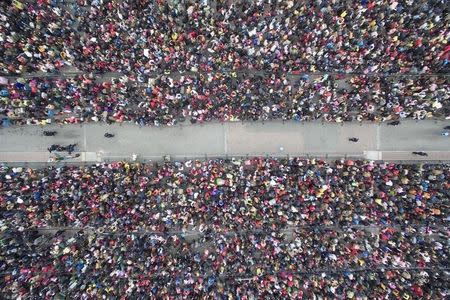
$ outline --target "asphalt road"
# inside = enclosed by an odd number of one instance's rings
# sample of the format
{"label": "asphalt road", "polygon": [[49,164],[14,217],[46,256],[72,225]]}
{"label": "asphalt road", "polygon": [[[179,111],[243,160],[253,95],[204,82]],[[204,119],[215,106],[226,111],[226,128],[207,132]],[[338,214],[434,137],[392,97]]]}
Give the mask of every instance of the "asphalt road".
{"label": "asphalt road", "polygon": [[[286,122],[277,121],[248,123],[210,123],[202,125],[184,125],[172,127],[139,127],[131,124],[115,125],[95,124],[73,125],[52,125],[44,127],[14,127],[0,129],[0,161],[11,162],[46,162],[50,156],[46,148],[52,144],[66,145],[72,143],[78,143],[78,150],[82,155],[78,160],[91,161],[128,159],[133,154],[137,154],[140,158],[156,160],[160,159],[165,155],[180,159],[225,156],[267,155],[276,156],[290,156],[347,157],[393,160],[450,160],[450,139],[440,135],[442,128],[450,123],[446,121],[425,120],[418,122],[412,121],[403,121],[399,126],[389,126],[385,124],[361,123],[332,124],[316,122],[299,123],[294,121]],[[59,131],[56,137],[46,137],[41,134],[44,129]],[[411,151],[427,151],[429,157],[419,157],[411,155]],[[116,137],[109,139],[103,137],[105,132],[113,133]],[[356,137],[360,140],[356,144],[347,140],[351,137]]]}

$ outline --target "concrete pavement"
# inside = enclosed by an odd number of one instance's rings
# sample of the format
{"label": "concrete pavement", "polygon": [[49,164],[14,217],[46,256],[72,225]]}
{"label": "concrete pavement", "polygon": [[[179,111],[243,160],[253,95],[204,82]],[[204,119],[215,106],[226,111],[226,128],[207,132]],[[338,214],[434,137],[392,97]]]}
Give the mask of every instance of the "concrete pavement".
{"label": "concrete pavement", "polygon": [[[130,159],[132,154],[136,154],[142,159],[160,160],[165,155],[180,159],[225,156],[267,155],[276,156],[302,156],[338,158],[344,157],[365,158],[377,160],[441,160],[450,161],[450,138],[440,136],[443,127],[450,122],[429,120],[417,121],[403,121],[401,125],[395,127],[384,124],[366,123],[358,123],[334,124],[315,122],[300,123],[292,121],[284,123],[280,121],[237,123],[209,123],[202,125],[193,125],[189,124],[172,127],[140,127],[130,124],[116,125],[95,124],[73,125],[47,125],[44,130],[55,130],[59,133],[54,137],[46,137],[42,135],[43,127],[17,127],[0,129],[0,162],[46,162],[50,156],[46,149],[51,144],[67,145],[73,143],[78,143],[81,156],[73,161],[93,161]],[[429,157],[419,157],[411,155],[411,151],[426,151]],[[106,131],[115,134],[114,138],[109,139],[102,137]],[[356,144],[347,140],[351,137],[356,137],[360,140]]]}

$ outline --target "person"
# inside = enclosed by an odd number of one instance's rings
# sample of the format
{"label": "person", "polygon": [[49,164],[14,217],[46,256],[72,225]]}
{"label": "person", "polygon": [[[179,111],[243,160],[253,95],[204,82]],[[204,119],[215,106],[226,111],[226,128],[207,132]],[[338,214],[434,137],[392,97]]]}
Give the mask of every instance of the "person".
{"label": "person", "polygon": [[352,137],[348,139],[349,141],[354,142],[358,142],[359,140],[359,138],[353,137]]}
{"label": "person", "polygon": [[0,269],[3,277],[0,292],[7,299],[62,298],[79,299],[116,298],[168,298],[195,299],[207,296],[213,299],[297,299],[301,298],[360,299],[396,298],[403,293],[411,299],[448,299],[448,286],[440,280],[448,267],[449,255],[445,238],[448,234],[446,225],[448,217],[440,199],[447,199],[448,164],[402,164],[361,160],[337,160],[331,163],[321,159],[255,157],[183,162],[168,160],[160,164],[113,162],[86,166],[64,165],[32,169],[0,165],[2,232],[0,247]]}
{"label": "person", "polygon": [[70,156],[74,150],[77,145],[77,143],[73,144],[69,144],[66,148],[66,152],[67,151]]}

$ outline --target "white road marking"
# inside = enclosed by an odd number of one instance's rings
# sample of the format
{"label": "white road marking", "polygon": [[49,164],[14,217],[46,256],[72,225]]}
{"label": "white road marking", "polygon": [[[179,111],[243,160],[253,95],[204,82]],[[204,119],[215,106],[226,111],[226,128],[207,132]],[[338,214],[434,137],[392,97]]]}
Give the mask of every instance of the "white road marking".
{"label": "white road marking", "polygon": [[228,132],[229,128],[228,123],[225,123],[223,127],[224,129],[224,154],[227,155],[228,153],[228,140],[227,142],[228,136]]}
{"label": "white road marking", "polygon": [[83,124],[83,128],[84,144],[84,151],[87,151],[87,139],[86,132],[87,132],[86,128],[86,124]]}
{"label": "white road marking", "polygon": [[380,128],[381,126],[379,125],[377,126],[376,127],[376,150],[380,150],[380,142],[381,138],[380,133]]}

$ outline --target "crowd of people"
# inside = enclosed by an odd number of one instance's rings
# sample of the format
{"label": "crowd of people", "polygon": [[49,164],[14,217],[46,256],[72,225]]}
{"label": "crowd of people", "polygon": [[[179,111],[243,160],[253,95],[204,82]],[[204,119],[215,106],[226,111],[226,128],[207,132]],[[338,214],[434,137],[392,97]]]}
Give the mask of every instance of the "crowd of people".
{"label": "crowd of people", "polygon": [[[331,163],[318,159],[286,158],[255,158],[153,163],[114,162],[83,166],[53,166],[42,168],[0,166],[0,293],[4,299],[239,299],[445,299],[449,297],[449,165],[378,163],[367,161],[339,160]],[[366,120],[399,124],[401,119],[450,118],[448,20],[445,0],[294,1],[290,0],[254,1],[74,0],[0,1],[0,126],[90,122],[133,123],[140,125],[173,125],[182,122],[283,120],[341,122]],[[47,151],[74,150],[75,145],[63,146],[54,144]],[[31,78],[23,75],[41,71],[52,76]],[[82,75],[66,74],[67,69],[81,71]]]}
{"label": "crowd of people", "polygon": [[448,295],[448,231],[407,228],[401,231],[390,227],[376,232],[350,228],[342,231],[317,229],[313,230],[296,230],[290,233],[284,233],[279,231],[239,233],[225,235],[212,233],[189,239],[179,235],[169,234],[163,235],[130,233],[118,235],[102,234],[81,231],[74,233],[59,231],[53,234],[44,234],[37,231],[9,232],[2,234],[0,248],[2,255],[0,267],[3,277],[0,287],[4,299],[24,299],[29,298],[52,299],[125,299],[184,299],[203,298],[226,299],[383,299],[445,299]]}
{"label": "crowd of people", "polygon": [[450,49],[447,42],[448,29],[445,0],[389,0],[375,1],[365,0],[348,2],[319,0],[315,1],[211,1],[151,1],[79,0],[63,5],[58,1],[40,0],[10,5],[4,0],[0,6],[0,37],[5,46],[0,51],[0,71],[14,74],[32,71],[54,72],[67,65],[75,66],[84,71],[115,72],[193,71],[234,70],[240,69],[291,72],[319,72],[442,73],[448,72]]}
{"label": "crowd of people", "polygon": [[[359,1],[355,2],[329,1],[300,2],[290,1],[254,1],[238,3],[198,1],[140,1],[80,0],[64,4],[59,1],[40,0],[36,2],[0,3],[0,41],[6,46],[0,48],[0,72],[17,75],[37,71],[54,73],[69,66],[78,68],[87,74],[71,78],[48,79],[42,78],[12,80],[9,84],[0,85],[0,114],[2,125],[21,124],[46,124],[50,122],[75,123],[87,121],[132,122],[141,125],[173,125],[188,118],[192,123],[213,120],[228,121],[277,119],[302,121],[320,119],[331,122],[362,120],[380,121],[405,118],[423,119],[433,117],[450,118],[449,104],[448,61],[450,53],[447,38],[444,1]],[[98,83],[99,73],[119,72],[123,77]],[[418,76],[398,76],[400,72]]]}
{"label": "crowd of people", "polygon": [[321,297],[353,299],[402,298],[442,299],[449,296],[448,284],[449,239],[448,232],[449,166],[382,163],[366,161],[339,160],[333,163],[312,159],[247,158],[243,159],[173,162],[148,164],[119,162],[86,166],[65,166],[37,169],[3,166],[0,170],[1,253],[0,266],[2,294],[14,299],[30,297],[53,298],[110,299],[124,295],[139,299],[151,296],[157,298],[169,296],[186,299],[208,296],[223,299],[271,299],[290,298],[317,299]]}
{"label": "crowd of people", "polygon": [[19,78],[4,85],[0,85],[0,116],[10,124],[46,124],[50,122],[65,123],[96,122],[130,122],[142,125],[173,125],[188,120],[193,123],[212,121],[251,121],[276,119],[301,121],[318,120],[329,122],[361,121],[367,120],[380,122],[408,118],[419,120],[427,118],[450,118],[450,85],[445,77],[414,76],[410,77],[393,77],[358,75],[341,77],[326,74],[321,76],[272,74],[272,75],[255,74],[251,75],[225,72],[194,75],[184,75],[176,76],[158,75],[153,78],[130,76],[101,80],[96,80],[93,74],[79,75],[72,78]]}
{"label": "crowd of people", "polygon": [[391,163],[378,164],[361,161],[337,161],[335,167],[321,160],[308,161],[297,158],[284,161],[273,159],[254,158],[227,162],[220,160],[167,163],[156,168],[146,164],[113,163],[82,167],[75,166],[51,167],[45,169],[15,168],[6,169],[0,174],[1,190],[0,198],[3,215],[8,227],[94,227],[109,231],[133,231],[142,229],[161,232],[194,230],[224,232],[235,230],[284,228],[291,226],[413,225],[417,224],[442,225],[448,221],[448,203],[449,196],[448,165],[398,165]]}

